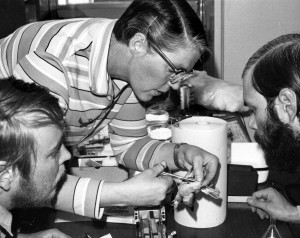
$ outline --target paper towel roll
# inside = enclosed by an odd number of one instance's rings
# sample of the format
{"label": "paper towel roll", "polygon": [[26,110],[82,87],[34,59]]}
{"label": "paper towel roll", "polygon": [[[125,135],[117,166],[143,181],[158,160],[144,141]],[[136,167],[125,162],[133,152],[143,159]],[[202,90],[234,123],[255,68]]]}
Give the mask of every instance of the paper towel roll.
{"label": "paper towel roll", "polygon": [[182,204],[175,206],[174,215],[175,221],[184,226],[196,228],[206,228],[218,226],[225,221],[227,204],[227,122],[221,119],[210,117],[193,117],[183,120],[171,127],[172,131],[172,143],[186,143],[197,146],[215,155],[219,158],[220,168],[216,177],[217,182],[216,186],[220,191],[220,195],[221,199],[217,200],[199,192],[196,197],[193,211],[188,207]]}

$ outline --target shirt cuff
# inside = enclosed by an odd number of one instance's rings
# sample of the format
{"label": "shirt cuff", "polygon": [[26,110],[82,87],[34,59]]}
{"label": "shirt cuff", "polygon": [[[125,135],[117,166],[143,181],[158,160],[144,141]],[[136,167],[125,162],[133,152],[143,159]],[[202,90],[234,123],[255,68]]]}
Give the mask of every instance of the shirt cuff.
{"label": "shirt cuff", "polygon": [[101,181],[88,178],[80,178],[78,181],[77,185],[75,190],[73,203],[74,213],[80,215],[94,218],[99,219],[102,217],[104,209],[100,207],[100,203],[102,187],[104,182],[102,179]]}
{"label": "shirt cuff", "polygon": [[104,183],[103,179],[100,184],[98,192],[96,205],[95,212],[95,218],[97,219],[101,219],[102,215],[103,217],[104,208],[100,207],[101,196],[102,188]]}

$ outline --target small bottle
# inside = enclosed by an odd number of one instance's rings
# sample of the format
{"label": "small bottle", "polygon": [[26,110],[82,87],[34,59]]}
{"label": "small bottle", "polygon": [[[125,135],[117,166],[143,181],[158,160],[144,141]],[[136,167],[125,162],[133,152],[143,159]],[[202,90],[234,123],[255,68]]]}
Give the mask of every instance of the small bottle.
{"label": "small bottle", "polygon": [[160,104],[155,104],[147,108],[146,115],[146,119],[148,126],[155,124],[167,124],[169,119],[169,114],[166,110],[164,106]]}
{"label": "small bottle", "polygon": [[160,104],[154,104],[147,109],[146,115],[146,119],[148,127],[147,128],[148,134],[152,139],[163,140],[167,140],[171,139],[171,130],[168,124],[169,118],[169,113],[166,111],[164,106]]}

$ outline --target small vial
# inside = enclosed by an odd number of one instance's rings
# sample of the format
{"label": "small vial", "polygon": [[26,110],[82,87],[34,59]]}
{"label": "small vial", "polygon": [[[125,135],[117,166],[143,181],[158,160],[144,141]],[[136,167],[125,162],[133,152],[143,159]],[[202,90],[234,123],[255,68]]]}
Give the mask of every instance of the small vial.
{"label": "small vial", "polygon": [[157,125],[152,125],[147,127],[149,137],[153,139],[160,140],[170,140],[172,135],[171,130],[168,125],[164,124],[155,124]]}
{"label": "small vial", "polygon": [[148,108],[146,114],[146,119],[148,126],[147,128],[148,132],[148,136],[153,139],[160,140],[167,140],[171,139],[171,130],[168,124],[169,118],[169,113],[166,111],[164,106],[159,104],[155,104]]}
{"label": "small vial", "polygon": [[166,110],[164,106],[159,104],[157,104],[149,107],[146,112],[146,119],[147,123],[149,126],[155,124],[167,124],[169,119],[169,114]]}
{"label": "small vial", "polygon": [[180,109],[183,110],[189,111],[191,105],[195,103],[195,99],[193,87],[191,84],[187,84],[189,85],[184,85],[180,87]]}

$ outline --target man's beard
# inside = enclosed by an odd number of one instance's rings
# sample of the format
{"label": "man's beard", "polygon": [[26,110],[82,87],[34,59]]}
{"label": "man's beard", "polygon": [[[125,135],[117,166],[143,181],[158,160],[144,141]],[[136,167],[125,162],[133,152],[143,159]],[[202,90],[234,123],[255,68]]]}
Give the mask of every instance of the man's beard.
{"label": "man's beard", "polygon": [[264,152],[266,162],[270,169],[275,169],[279,170],[283,172],[295,172],[300,162],[300,136],[298,132],[296,132],[287,124],[282,123],[278,117],[274,109],[270,109],[267,119],[262,126],[262,131],[258,133],[258,131],[255,133],[254,137],[257,143],[260,145]]}
{"label": "man's beard", "polygon": [[[53,198],[53,196],[49,196],[42,195],[38,188],[30,181],[28,181],[24,179],[22,179],[19,184],[19,191],[14,195],[12,199],[12,203],[13,207],[18,208],[38,208],[42,207],[49,206],[51,205],[51,201]],[[55,187],[56,192],[54,196],[56,196],[57,191],[58,191],[66,179],[66,175],[64,172],[59,179]]]}

